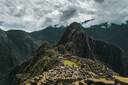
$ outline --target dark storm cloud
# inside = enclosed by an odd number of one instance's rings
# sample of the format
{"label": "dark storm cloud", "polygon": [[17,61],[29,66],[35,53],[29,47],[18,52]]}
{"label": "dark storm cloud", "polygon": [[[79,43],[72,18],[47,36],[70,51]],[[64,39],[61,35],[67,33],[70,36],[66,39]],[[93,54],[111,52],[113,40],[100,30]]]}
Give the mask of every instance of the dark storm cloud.
{"label": "dark storm cloud", "polygon": [[94,0],[95,2],[102,3],[105,1],[103,0]]}
{"label": "dark storm cloud", "polygon": [[43,24],[44,25],[45,24],[46,25],[50,25],[48,24],[52,23],[53,18],[52,20],[52,18],[47,18],[49,17],[45,18],[45,20]]}
{"label": "dark storm cloud", "polygon": [[77,14],[77,9],[74,7],[69,7],[65,10],[60,11],[62,12],[62,17],[61,15],[60,20],[64,20],[64,21],[69,19],[73,17],[73,16]]}
{"label": "dark storm cloud", "polygon": [[126,19],[128,19],[128,15],[127,17],[128,13],[128,9],[127,11],[128,7],[128,1],[126,0],[119,1],[117,0],[107,0],[102,4],[97,4],[96,7],[97,10],[95,14],[97,16],[95,16],[97,20],[96,21],[94,24],[99,23],[106,22],[115,23],[119,24],[125,22]]}
{"label": "dark storm cloud", "polygon": [[87,8],[82,9],[78,8],[78,9],[80,13],[85,13],[90,15],[94,15],[96,13],[92,10],[90,10]]}

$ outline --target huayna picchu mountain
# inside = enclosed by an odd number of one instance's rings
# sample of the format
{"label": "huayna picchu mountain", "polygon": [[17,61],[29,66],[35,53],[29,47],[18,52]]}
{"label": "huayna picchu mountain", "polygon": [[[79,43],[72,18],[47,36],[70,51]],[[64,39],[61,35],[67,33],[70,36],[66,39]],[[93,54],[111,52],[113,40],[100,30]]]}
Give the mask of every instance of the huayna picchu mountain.
{"label": "huayna picchu mountain", "polygon": [[79,56],[86,58],[90,58],[96,60],[98,60],[107,64],[112,67],[112,70],[113,68],[116,72],[120,72],[119,73],[123,71],[122,67],[123,67],[122,63],[122,59],[123,57],[121,49],[113,45],[102,41],[96,40],[88,36],[86,32],[82,30],[85,29],[78,23],[75,22],[73,23],[69,26],[67,28],[65,32],[64,33],[64,34],[59,42],[59,44],[60,44],[64,45],[67,50],[73,54]]}
{"label": "huayna picchu mountain", "polygon": [[[66,28],[66,29],[62,37],[56,46],[51,46],[46,42],[45,42],[40,46],[35,55],[33,58],[18,66],[10,73],[9,81],[9,85],[93,85],[91,84],[98,85],[117,85],[115,84],[114,84],[116,79],[122,71],[121,69],[122,65],[121,61],[122,55],[121,50],[115,46],[104,42],[102,41],[95,40],[91,38],[86,34],[83,32],[81,28],[84,28],[79,24],[75,22]],[[126,83],[128,82],[123,82]]]}

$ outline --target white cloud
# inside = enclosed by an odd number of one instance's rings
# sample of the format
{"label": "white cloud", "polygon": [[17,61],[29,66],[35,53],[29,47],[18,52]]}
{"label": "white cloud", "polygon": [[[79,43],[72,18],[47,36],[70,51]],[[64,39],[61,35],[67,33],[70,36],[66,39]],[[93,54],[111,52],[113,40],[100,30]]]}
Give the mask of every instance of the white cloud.
{"label": "white cloud", "polygon": [[45,27],[51,25],[59,24],[63,24],[64,25],[69,24],[75,21],[79,22],[84,21],[87,19],[95,18],[95,20],[94,21],[89,23],[89,25],[94,24],[105,22],[107,21],[112,22],[119,23],[123,22],[128,19],[128,0],[120,0],[122,1],[116,0],[0,0],[0,21],[3,22],[4,22],[4,30],[6,27],[6,30],[11,29],[22,29],[27,31],[31,31],[38,30],[42,27]]}

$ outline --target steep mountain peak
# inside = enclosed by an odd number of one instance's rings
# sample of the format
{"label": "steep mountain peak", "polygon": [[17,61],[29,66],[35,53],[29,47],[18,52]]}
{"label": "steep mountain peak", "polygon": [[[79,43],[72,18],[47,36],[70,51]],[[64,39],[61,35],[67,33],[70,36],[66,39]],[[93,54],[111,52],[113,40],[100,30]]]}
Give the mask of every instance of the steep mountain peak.
{"label": "steep mountain peak", "polygon": [[86,37],[86,35],[84,31],[81,29],[85,29],[81,26],[82,25],[76,22],[74,22],[71,24],[66,28],[64,33],[59,43],[60,44],[65,44],[69,42],[72,42],[79,41]]}
{"label": "steep mountain peak", "polygon": [[80,23],[74,22],[67,27],[65,32],[68,32],[70,34],[74,34],[74,33],[78,34],[81,33],[83,28]]}
{"label": "steep mountain peak", "polygon": [[68,27],[72,29],[78,29],[82,27],[80,24],[81,23],[74,22],[72,23],[68,26]]}

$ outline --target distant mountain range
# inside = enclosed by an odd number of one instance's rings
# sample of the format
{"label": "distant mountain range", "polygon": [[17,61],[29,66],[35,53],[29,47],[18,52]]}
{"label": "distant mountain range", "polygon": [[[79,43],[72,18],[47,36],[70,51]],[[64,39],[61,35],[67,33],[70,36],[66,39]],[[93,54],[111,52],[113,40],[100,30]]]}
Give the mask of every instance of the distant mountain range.
{"label": "distant mountain range", "polygon": [[43,30],[37,31],[30,33],[30,36],[39,44],[41,44],[43,40],[46,40],[50,43],[54,45],[57,44],[57,43],[61,37],[65,29],[64,27],[54,27],[51,26],[47,27],[47,28]]}

